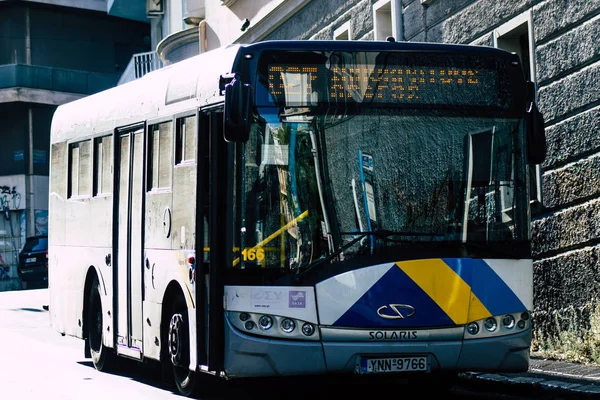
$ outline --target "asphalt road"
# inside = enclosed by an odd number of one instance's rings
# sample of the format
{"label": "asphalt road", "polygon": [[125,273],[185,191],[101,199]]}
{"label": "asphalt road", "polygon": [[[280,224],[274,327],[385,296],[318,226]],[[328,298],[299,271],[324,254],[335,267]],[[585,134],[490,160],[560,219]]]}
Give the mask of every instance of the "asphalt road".
{"label": "asphalt road", "polygon": [[[48,312],[42,307],[48,304],[48,289],[0,292],[0,399],[7,400],[17,399],[104,400],[139,399],[150,400],[183,398],[162,385],[158,371],[138,364],[125,362],[119,372],[112,374],[99,372],[94,369],[90,359],[84,359],[83,351],[84,341],[61,335],[51,329]],[[252,399],[357,399],[361,400],[391,396],[405,398],[472,399],[509,398],[497,393],[477,394],[458,387],[446,393],[430,396],[423,392],[427,389],[435,388],[435,381],[425,386],[407,383],[403,380],[375,381],[359,381],[354,377],[330,377],[322,378],[241,380],[224,382],[208,376],[199,397],[206,400],[235,399],[247,400]]]}
{"label": "asphalt road", "polygon": [[83,357],[83,341],[67,336],[63,337],[51,328],[48,313],[42,306],[48,304],[48,289],[41,289],[0,293],[0,398],[8,400],[17,399],[42,399],[87,400],[98,399],[109,400],[132,399],[181,399],[181,397],[159,387],[150,385],[139,379],[135,379],[135,375],[143,375],[134,370],[134,377],[102,373],[95,370],[90,360]]}

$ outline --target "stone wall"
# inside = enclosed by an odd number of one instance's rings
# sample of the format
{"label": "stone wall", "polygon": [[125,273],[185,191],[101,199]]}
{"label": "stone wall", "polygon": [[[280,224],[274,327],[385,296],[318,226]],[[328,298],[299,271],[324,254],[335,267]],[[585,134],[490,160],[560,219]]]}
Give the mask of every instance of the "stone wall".
{"label": "stone wall", "polygon": [[[581,326],[589,326],[589,315],[600,293],[599,253],[600,247],[600,0],[435,0],[424,6],[418,0],[403,0],[404,38],[409,41],[444,42],[493,46],[493,31],[524,12],[531,12],[533,24],[535,51],[534,57],[538,87],[538,103],[546,121],[548,156],[542,167],[543,204],[533,205],[532,231],[535,276],[534,301],[536,331],[543,336],[557,334],[552,316],[573,308]],[[370,40],[374,37],[372,7],[376,0],[330,1],[314,0],[273,33],[268,39],[333,39],[333,30],[350,20],[353,39]]]}

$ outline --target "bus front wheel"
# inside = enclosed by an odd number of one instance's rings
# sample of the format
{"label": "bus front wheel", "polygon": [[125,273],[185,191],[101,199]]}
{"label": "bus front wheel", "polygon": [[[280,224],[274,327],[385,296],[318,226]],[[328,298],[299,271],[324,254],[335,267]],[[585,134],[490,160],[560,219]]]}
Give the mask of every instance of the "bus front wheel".
{"label": "bus front wheel", "polygon": [[163,344],[166,344],[167,349],[164,353],[163,365],[168,368],[179,393],[185,396],[190,396],[195,393],[198,379],[197,373],[189,369],[190,359],[190,354],[189,321],[186,303],[183,297],[179,295],[171,303],[169,312],[165,321],[166,329],[164,332]]}
{"label": "bus front wheel", "polygon": [[97,370],[102,371],[110,370],[114,362],[114,354],[110,353],[110,349],[103,345],[103,312],[100,294],[99,280],[94,277],[89,294],[87,322],[88,326],[88,344],[94,366]]}

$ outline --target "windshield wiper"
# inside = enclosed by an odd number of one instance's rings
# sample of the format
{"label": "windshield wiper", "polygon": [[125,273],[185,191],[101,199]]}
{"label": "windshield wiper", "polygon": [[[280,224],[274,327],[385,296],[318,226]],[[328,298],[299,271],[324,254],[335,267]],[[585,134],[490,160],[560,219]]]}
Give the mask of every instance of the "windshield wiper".
{"label": "windshield wiper", "polygon": [[444,236],[439,234],[418,232],[402,231],[379,230],[375,231],[338,232],[341,235],[358,235],[347,243],[340,247],[325,258],[321,258],[303,267],[302,266],[297,269],[296,279],[299,279],[300,277],[316,267],[330,261],[358,242],[362,239],[370,236],[390,242],[402,243],[407,241],[406,239],[398,240],[390,239],[389,236],[418,237],[429,236],[433,237],[438,236]]}

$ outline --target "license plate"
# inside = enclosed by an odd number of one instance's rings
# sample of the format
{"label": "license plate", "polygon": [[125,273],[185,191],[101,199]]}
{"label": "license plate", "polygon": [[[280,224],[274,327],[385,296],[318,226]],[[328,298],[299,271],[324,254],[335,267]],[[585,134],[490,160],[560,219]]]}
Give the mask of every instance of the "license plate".
{"label": "license plate", "polygon": [[36,261],[36,258],[34,257],[32,258],[26,258],[25,261],[27,263],[31,263]]}
{"label": "license plate", "polygon": [[429,370],[429,361],[427,356],[417,356],[413,357],[402,357],[380,358],[361,358],[360,363],[360,373],[383,373],[406,372],[421,372]]}

